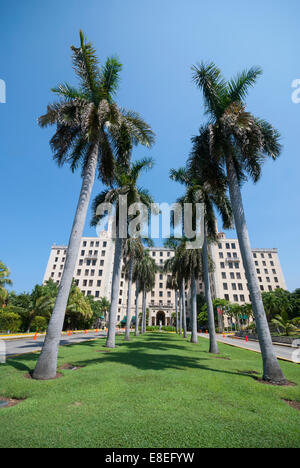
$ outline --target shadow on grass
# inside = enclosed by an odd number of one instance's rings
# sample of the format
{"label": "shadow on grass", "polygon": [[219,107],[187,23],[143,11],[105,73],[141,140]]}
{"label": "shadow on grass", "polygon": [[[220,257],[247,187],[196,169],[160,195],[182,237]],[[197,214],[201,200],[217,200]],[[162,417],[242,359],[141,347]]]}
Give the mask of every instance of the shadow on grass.
{"label": "shadow on grass", "polygon": [[[178,370],[191,369],[204,370],[220,374],[233,375],[237,377],[251,379],[255,378],[253,375],[232,371],[210,367],[202,362],[205,361],[211,361],[209,355],[206,351],[199,349],[199,355],[195,357],[188,356],[181,353],[176,354],[166,353],[165,350],[183,350],[187,351],[186,346],[176,345],[170,342],[166,343],[163,337],[144,336],[142,341],[118,342],[118,347],[110,353],[103,353],[96,358],[86,359],[76,359],[71,361],[77,366],[86,367],[97,364],[109,363],[135,367],[140,370],[158,370],[173,369]],[[10,366],[20,371],[31,372],[38,358],[38,354],[30,354],[8,359],[6,366]],[[98,340],[89,342],[75,343],[68,346],[69,350],[72,346],[83,347],[99,348],[101,345]],[[149,353],[148,350],[163,351],[163,353]]]}

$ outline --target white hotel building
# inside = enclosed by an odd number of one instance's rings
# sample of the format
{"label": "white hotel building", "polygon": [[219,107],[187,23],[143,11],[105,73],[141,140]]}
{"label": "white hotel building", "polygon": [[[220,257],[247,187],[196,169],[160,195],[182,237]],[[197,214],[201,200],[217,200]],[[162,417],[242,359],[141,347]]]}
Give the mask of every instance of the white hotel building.
{"label": "white hotel building", "polygon": [[[102,232],[99,237],[83,237],[74,273],[74,278],[78,286],[85,295],[91,295],[97,298],[106,297],[110,302],[111,294],[112,277],[114,254],[114,243],[107,232]],[[233,303],[243,304],[250,302],[250,297],[238,241],[237,239],[227,239],[225,234],[221,232],[218,235],[218,243],[211,245],[211,254],[215,264],[215,271],[211,274],[212,292],[214,298],[226,299]],[[252,250],[261,291],[271,291],[277,288],[287,289],[279,259],[277,248],[258,248]],[[168,275],[162,272],[156,274],[156,281],[154,289],[147,296],[147,306],[149,310],[149,325],[158,325],[161,320],[164,325],[171,325],[171,318],[175,310],[175,292],[167,289],[166,284]],[[50,255],[43,282],[51,279],[59,284],[63,271],[67,251],[67,247],[54,244],[51,249]],[[122,275],[119,294],[118,323],[126,316],[128,286],[124,272]],[[158,266],[163,266],[166,260],[175,254],[171,249],[158,247],[149,249]],[[131,310],[135,316],[135,284],[133,288]],[[201,278],[198,278],[198,292],[204,292],[204,286]],[[188,296],[188,289],[186,293],[187,308],[189,312]],[[140,310],[142,299],[140,295]]]}

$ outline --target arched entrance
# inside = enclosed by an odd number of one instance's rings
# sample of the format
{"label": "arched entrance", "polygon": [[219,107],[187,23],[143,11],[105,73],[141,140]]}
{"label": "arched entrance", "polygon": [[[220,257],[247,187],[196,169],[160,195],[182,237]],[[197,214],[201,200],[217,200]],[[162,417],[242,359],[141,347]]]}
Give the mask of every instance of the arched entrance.
{"label": "arched entrance", "polygon": [[158,313],[157,311],[156,318],[156,325],[159,326],[160,324],[161,321],[163,327],[164,326],[166,325],[166,317],[164,312],[163,311],[159,311]]}

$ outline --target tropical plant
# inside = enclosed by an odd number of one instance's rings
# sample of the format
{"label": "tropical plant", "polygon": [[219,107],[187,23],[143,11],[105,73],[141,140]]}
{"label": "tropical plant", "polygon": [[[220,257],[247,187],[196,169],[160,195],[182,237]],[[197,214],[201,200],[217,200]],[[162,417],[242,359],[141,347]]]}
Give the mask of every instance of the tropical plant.
{"label": "tropical plant", "polygon": [[155,284],[155,278],[156,274],[159,270],[158,266],[156,265],[155,260],[151,257],[148,249],[144,249],[143,257],[136,263],[134,268],[133,277],[134,281],[139,283],[138,284],[139,289],[142,293],[142,311],[141,330],[141,334],[146,333],[147,319],[146,302],[147,292],[149,292],[154,288]]}
{"label": "tropical plant", "polygon": [[[60,100],[48,106],[47,113],[39,119],[40,127],[57,124],[57,130],[50,143],[55,159],[59,166],[69,164],[73,172],[80,166],[82,170],[82,185],[69,243],[63,275],[61,281],[57,298],[42,351],[33,374],[34,378],[43,380],[56,377],[58,348],[75,267],[88,208],[92,189],[97,171],[101,180],[105,183],[111,183],[114,178],[116,160],[125,165],[129,158],[132,145],[139,143],[149,146],[153,143],[154,136],[149,126],[135,112],[119,109],[115,102],[114,98],[117,91],[122,66],[115,57],[110,57],[100,69],[98,59],[91,43],[87,42],[82,32],[80,32],[80,47],[72,47],[73,57],[73,68],[80,81],[79,88],[66,84],[61,84],[52,91],[58,95]],[[120,133],[124,137],[120,141]],[[122,141],[122,147],[117,143]]]}
{"label": "tropical plant", "polygon": [[[125,169],[123,166],[116,166],[115,171],[115,178],[110,189],[105,190],[96,197],[93,203],[92,209],[93,213],[92,226],[96,226],[105,215],[98,212],[98,207],[108,203],[115,207],[115,250],[111,298],[111,304],[109,318],[108,336],[106,346],[110,348],[115,348],[115,340],[116,322],[119,296],[121,273],[121,262],[124,255],[124,248],[126,245],[126,241],[131,234],[131,223],[133,220],[133,215],[129,215],[125,226],[120,224],[121,212],[125,209],[128,216],[127,207],[138,206],[141,204],[149,208],[154,202],[147,190],[145,190],[137,186],[138,179],[142,172],[153,167],[153,160],[150,158],[145,158],[134,163],[130,163]],[[137,229],[132,238],[139,238],[141,234],[142,225],[145,220],[141,213],[140,229]],[[127,199],[123,207],[124,199]]]}
{"label": "tropical plant", "polygon": [[66,321],[70,324],[72,329],[74,329],[76,323],[80,322],[80,320],[85,320],[93,318],[93,311],[90,302],[88,298],[84,296],[80,289],[77,287],[75,282],[73,281],[70,293],[66,310]]}
{"label": "tropical plant", "polygon": [[[205,293],[207,304],[209,329],[210,335],[210,353],[219,353],[216,336],[210,281],[209,243],[217,241],[216,219],[214,212],[214,206],[218,210],[222,218],[223,228],[230,228],[232,225],[232,216],[230,203],[226,195],[226,183],[224,177],[219,176],[218,184],[212,186],[206,180],[206,171],[196,173],[181,167],[178,171],[171,169],[171,178],[186,186],[186,194],[178,200],[181,204],[190,203],[195,207],[197,203],[202,203],[204,210],[204,218],[202,226],[203,232],[203,243],[202,252],[203,264],[201,269],[205,286]],[[194,291],[193,308],[193,318],[194,328],[197,324],[196,291]],[[196,218],[197,214],[194,207],[194,227],[197,225]]]}
{"label": "tropical plant", "polygon": [[262,355],[263,363],[263,379],[275,383],[285,383],[285,378],[276,358],[264,309],[252,253],[243,205],[241,190],[242,183],[249,177],[255,182],[259,180],[262,170],[262,164],[266,158],[271,157],[274,161],[279,156],[281,149],[279,141],[279,133],[266,121],[255,117],[246,110],[244,102],[250,87],[254,85],[257,79],[262,72],[260,68],[252,68],[241,73],[228,82],[224,80],[219,69],[214,63],[202,64],[193,67],[193,77],[196,84],[203,93],[206,112],[209,117],[209,122],[201,131],[199,136],[194,139],[195,148],[190,162],[195,171],[199,170],[203,171],[203,166],[214,166],[215,171],[208,171],[207,176],[212,184],[217,183],[215,175],[220,173],[224,179],[226,174],[235,223],[244,266],[246,272]]}
{"label": "tropical plant", "polygon": [[284,335],[289,336],[291,332],[296,331],[297,329],[297,327],[289,320],[288,319],[287,313],[283,312],[280,316],[279,314],[273,319],[272,320],[272,324],[273,324],[283,330],[284,334]]}
{"label": "tropical plant", "polygon": [[0,261],[0,307],[3,307],[5,304],[9,294],[5,287],[5,286],[10,285],[8,286],[12,285],[12,281],[9,277],[10,275],[10,271],[2,261]]}

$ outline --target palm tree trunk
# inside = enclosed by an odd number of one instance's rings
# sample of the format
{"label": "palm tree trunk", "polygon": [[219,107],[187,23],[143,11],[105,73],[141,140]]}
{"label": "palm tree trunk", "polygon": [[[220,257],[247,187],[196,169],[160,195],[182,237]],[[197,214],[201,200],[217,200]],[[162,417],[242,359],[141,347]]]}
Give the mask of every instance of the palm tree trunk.
{"label": "palm tree trunk", "polygon": [[180,305],[180,310],[179,327],[179,335],[182,335],[182,331],[183,317],[183,301],[182,288],[180,288],[180,301],[179,299]]}
{"label": "palm tree trunk", "polygon": [[67,252],[65,265],[55,304],[48,328],[42,351],[39,358],[33,374],[34,378],[40,380],[46,380],[55,378],[57,371],[57,358],[60,339],[64,322],[65,314],[77,259],[89,204],[96,173],[99,149],[99,145],[95,144],[94,148],[84,172],[81,190],[72,229]]}
{"label": "palm tree trunk", "polygon": [[129,269],[128,284],[128,296],[127,309],[126,326],[125,337],[125,341],[129,341],[130,339],[130,334],[131,314],[131,307],[132,287],[133,267],[133,259],[130,259]]}
{"label": "palm tree trunk", "polygon": [[179,324],[178,307],[178,292],[176,289],[175,294],[175,299],[176,315],[176,332],[178,335],[179,331]]}
{"label": "palm tree trunk", "polygon": [[182,297],[183,313],[182,317],[183,323],[183,337],[186,338],[187,338],[187,333],[186,316],[186,308],[185,291],[185,280],[183,280],[182,283]]}
{"label": "palm tree trunk", "polygon": [[138,279],[136,282],[136,309],[135,314],[136,318],[135,327],[135,336],[139,336],[139,309],[138,305],[139,293],[139,288]]}
{"label": "palm tree trunk", "polygon": [[197,344],[198,342],[197,318],[197,301],[196,280],[194,274],[191,280],[191,300],[192,320],[192,326],[191,343],[193,343]]}
{"label": "palm tree trunk", "polygon": [[210,341],[209,352],[213,354],[219,354],[219,351],[216,337],[215,324],[214,312],[212,300],[210,283],[209,272],[208,249],[206,226],[205,224],[204,229],[204,240],[202,252],[203,258],[203,276],[205,288],[205,293],[207,309],[208,317],[209,337]]}
{"label": "palm tree trunk", "polygon": [[263,379],[270,382],[279,383],[285,382],[285,378],[277,360],[273,347],[269,328],[265,313],[253,258],[245,216],[240,188],[235,168],[232,159],[228,157],[226,161],[227,167],[227,174],[231,201],[235,223],[237,233],[246,275],[248,282],[251,299],[262,356],[263,362]]}
{"label": "palm tree trunk", "polygon": [[141,334],[144,334],[145,332],[145,322],[146,318],[145,314],[146,308],[146,289],[144,285],[143,290],[142,307],[142,313],[141,330]]}
{"label": "palm tree trunk", "polygon": [[119,299],[120,288],[121,272],[122,259],[123,247],[123,239],[119,237],[118,231],[117,233],[115,243],[115,248],[114,263],[112,281],[111,303],[109,315],[108,336],[107,335],[106,347],[111,348],[115,348],[115,341],[116,329],[117,315]]}

